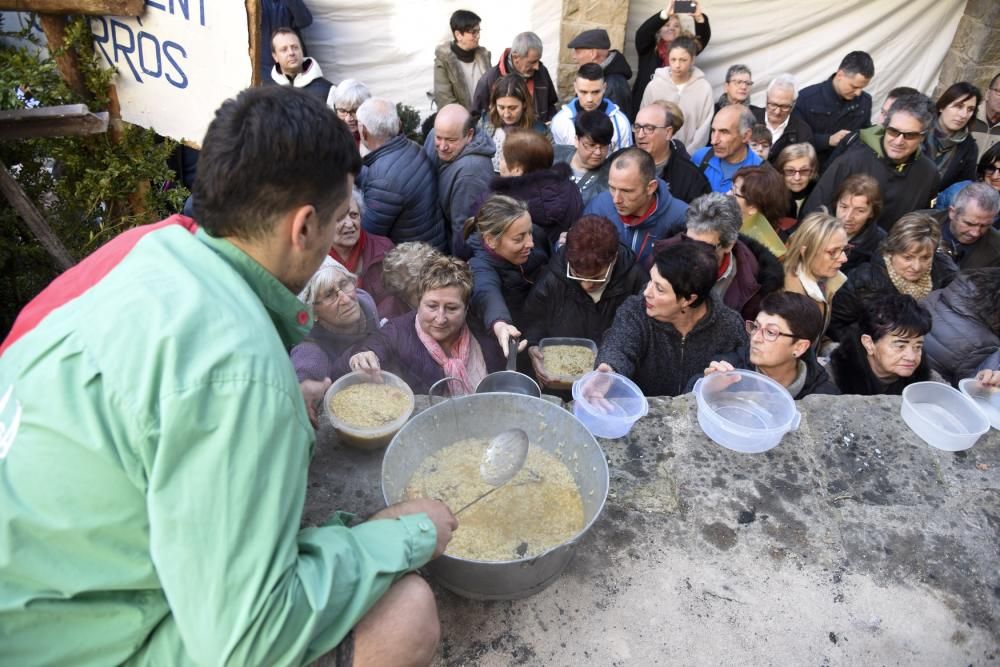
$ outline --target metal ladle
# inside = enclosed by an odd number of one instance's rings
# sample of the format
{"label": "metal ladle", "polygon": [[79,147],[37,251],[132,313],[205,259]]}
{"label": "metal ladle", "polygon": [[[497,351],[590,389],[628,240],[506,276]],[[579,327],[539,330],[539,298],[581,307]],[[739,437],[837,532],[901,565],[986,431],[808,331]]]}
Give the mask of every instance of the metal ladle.
{"label": "metal ladle", "polygon": [[512,479],[522,468],[525,462],[528,450],[529,442],[526,432],[518,428],[504,430],[490,440],[480,465],[480,473],[482,480],[493,487],[470,502],[454,513],[456,516],[468,508],[494,492]]}

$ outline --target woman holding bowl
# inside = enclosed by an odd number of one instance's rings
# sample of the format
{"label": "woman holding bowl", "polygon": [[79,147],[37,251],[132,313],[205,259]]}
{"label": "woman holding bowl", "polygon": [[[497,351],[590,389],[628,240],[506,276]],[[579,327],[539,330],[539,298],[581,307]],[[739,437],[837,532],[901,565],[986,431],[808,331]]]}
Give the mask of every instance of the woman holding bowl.
{"label": "woman holding bowl", "polygon": [[430,260],[424,268],[419,281],[420,300],[416,311],[394,318],[353,350],[354,354],[340,361],[342,371],[352,370],[374,373],[384,368],[400,376],[415,393],[426,394],[434,383],[446,377],[456,378],[448,383],[452,395],[472,393],[487,373],[504,369],[504,359],[495,339],[480,331],[473,331],[467,321],[468,307],[473,288],[471,271],[465,263],[453,257],[439,256]]}
{"label": "woman holding bowl", "polygon": [[685,392],[689,378],[702,372],[714,358],[727,353],[735,353],[746,345],[748,338],[742,318],[713,293],[717,271],[717,261],[712,246],[700,242],[687,240],[667,247],[656,254],[648,285],[642,295],[629,297],[618,310],[611,328],[606,333],[597,357],[598,371],[615,372],[630,378],[648,396],[676,396]]}

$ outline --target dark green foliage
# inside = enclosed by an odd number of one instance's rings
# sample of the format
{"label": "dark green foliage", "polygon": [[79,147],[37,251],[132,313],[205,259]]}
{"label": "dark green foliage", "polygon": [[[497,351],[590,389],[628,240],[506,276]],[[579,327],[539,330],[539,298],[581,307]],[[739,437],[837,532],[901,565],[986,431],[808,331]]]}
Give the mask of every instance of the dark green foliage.
{"label": "dark green foliage", "polygon": [[[0,158],[75,258],[80,259],[124,229],[158,220],[181,208],[188,192],[180,187],[164,187],[176,178],[165,162],[177,144],[159,140],[153,132],[136,126],[126,126],[120,143],[113,143],[109,133],[89,136],[6,141],[0,143]],[[0,110],[25,108],[17,93],[19,89],[43,106],[86,102],[92,111],[107,110],[109,85],[113,80],[115,71],[103,69],[92,47],[89,25],[85,19],[74,19],[67,32],[67,48],[75,49],[92,100],[81,100],[62,82],[52,58],[37,49],[0,44]],[[9,330],[19,310],[45,286],[59,271],[6,200],[0,200],[0,338]],[[36,38],[26,31],[15,36],[33,43]],[[133,215],[129,200],[143,212]]]}
{"label": "dark green foliage", "polygon": [[421,123],[421,119],[419,113],[412,107],[401,103],[397,103],[396,107],[398,115],[400,119],[402,133],[412,140],[419,144],[423,145],[423,137],[420,131]]}

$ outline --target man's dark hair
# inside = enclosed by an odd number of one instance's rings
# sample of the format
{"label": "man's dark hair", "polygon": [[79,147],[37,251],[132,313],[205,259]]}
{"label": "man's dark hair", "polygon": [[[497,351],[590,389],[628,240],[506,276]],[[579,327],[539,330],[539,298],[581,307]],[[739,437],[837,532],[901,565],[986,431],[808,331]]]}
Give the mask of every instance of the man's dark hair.
{"label": "man's dark hair", "polygon": [[824,328],[824,321],[822,313],[816,306],[816,302],[806,295],[782,290],[770,293],[760,302],[760,312],[779,317],[785,320],[791,333],[797,338],[807,340],[811,343],[819,338]]}
{"label": "man's dark hair", "polygon": [[885,121],[886,126],[891,125],[893,116],[900,111],[906,113],[917,119],[921,124],[922,130],[927,131],[931,126],[937,114],[934,104],[925,94],[917,93],[916,95],[902,96],[895,99],[886,112]]}
{"label": "man's dark hair", "polygon": [[691,306],[696,307],[702,304],[709,296],[712,289],[716,282],[718,261],[711,245],[694,240],[684,240],[679,243],[667,246],[655,255],[654,264],[661,277],[669,282],[678,299],[696,297]]}
{"label": "man's dark hair", "polygon": [[859,322],[860,335],[867,334],[876,342],[887,335],[895,335],[905,337],[925,336],[931,329],[932,319],[928,310],[911,296],[898,293],[875,298],[867,303],[862,312]]}
{"label": "man's dark hair", "polygon": [[854,76],[860,74],[869,80],[874,77],[874,64],[872,58],[867,52],[861,51],[852,51],[843,58],[838,68],[841,71],[850,76]]}
{"label": "man's dark hair", "polygon": [[886,97],[894,100],[900,97],[920,94],[920,91],[914,88],[906,86],[899,86],[889,91]]}
{"label": "man's dark hair", "polygon": [[575,77],[591,81],[602,81],[606,78],[604,72],[601,66],[596,63],[586,63],[579,68]]}
{"label": "man's dark hair", "polygon": [[450,18],[450,26],[452,33],[456,32],[469,32],[477,26],[481,24],[481,18],[472,11],[460,9],[455,11]]}
{"label": "man's dark hair", "polygon": [[211,236],[253,240],[264,237],[271,231],[275,219],[297,206],[313,205],[321,221],[327,221],[349,193],[347,175],[359,173],[361,162],[354,139],[347,127],[325,103],[302,91],[284,86],[266,86],[244,90],[236,98],[225,101],[217,111],[203,141],[193,195],[195,218]]}
{"label": "man's dark hair", "polygon": [[282,34],[295,36],[299,43],[300,47],[302,47],[302,39],[293,29],[286,27],[279,27],[272,32],[270,39],[270,46],[272,54],[275,53],[274,48],[273,41],[275,37]]}
{"label": "man's dark hair", "polygon": [[612,158],[611,169],[618,169],[625,168],[633,164],[636,164],[641,179],[644,185],[650,181],[656,179],[655,163],[649,153],[637,147],[632,146],[618,151]]}
{"label": "man's dark hair", "polygon": [[978,161],[977,168],[977,180],[985,180],[985,170],[992,167],[998,162],[1000,162],[1000,141],[985,151]]}
{"label": "man's dark hair", "polygon": [[588,138],[595,143],[604,146],[612,144],[614,130],[612,122],[602,111],[596,109],[578,113],[574,120],[575,135],[579,138]]}

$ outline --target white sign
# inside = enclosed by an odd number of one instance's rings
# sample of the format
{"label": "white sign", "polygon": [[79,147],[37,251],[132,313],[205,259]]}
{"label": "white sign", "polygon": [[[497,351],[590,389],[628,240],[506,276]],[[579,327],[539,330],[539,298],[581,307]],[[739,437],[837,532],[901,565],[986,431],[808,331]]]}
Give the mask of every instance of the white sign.
{"label": "white sign", "polygon": [[97,54],[119,73],[115,80],[123,121],[153,129],[159,134],[199,145],[210,122],[221,103],[250,85],[252,78],[252,64],[249,52],[248,20],[245,4],[240,0],[145,0],[145,10],[141,17],[90,17]]}

